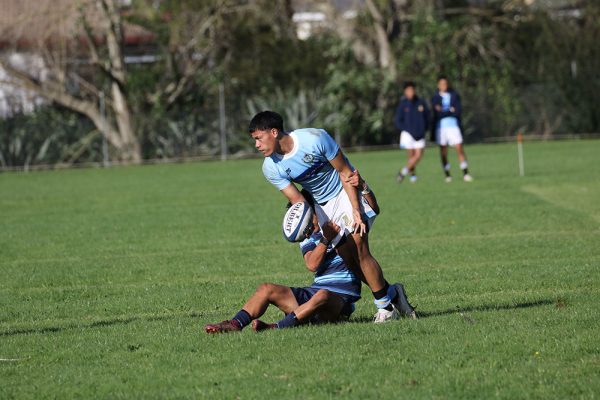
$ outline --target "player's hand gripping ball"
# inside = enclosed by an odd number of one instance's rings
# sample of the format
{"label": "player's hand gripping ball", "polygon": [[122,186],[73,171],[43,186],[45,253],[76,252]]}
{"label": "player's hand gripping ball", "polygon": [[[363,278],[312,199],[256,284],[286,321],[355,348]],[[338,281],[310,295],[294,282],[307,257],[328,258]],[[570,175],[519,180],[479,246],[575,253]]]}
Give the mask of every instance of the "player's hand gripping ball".
{"label": "player's hand gripping ball", "polygon": [[313,217],[313,211],[309,204],[305,202],[299,202],[292,205],[287,211],[284,217],[282,225],[283,234],[286,240],[290,242],[301,242],[311,233],[314,227],[312,223]]}

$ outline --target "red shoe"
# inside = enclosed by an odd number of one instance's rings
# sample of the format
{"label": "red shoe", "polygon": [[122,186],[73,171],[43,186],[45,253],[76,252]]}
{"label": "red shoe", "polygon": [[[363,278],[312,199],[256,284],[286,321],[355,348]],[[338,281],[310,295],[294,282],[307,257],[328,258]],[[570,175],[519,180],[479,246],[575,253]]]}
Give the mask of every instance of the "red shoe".
{"label": "red shoe", "polygon": [[265,330],[277,329],[277,324],[272,324],[266,323],[260,320],[257,319],[252,321],[252,328],[255,332],[259,332]]}
{"label": "red shoe", "polygon": [[205,325],[204,329],[207,333],[212,334],[219,333],[236,332],[242,330],[237,321],[231,320],[226,320],[216,324],[209,324]]}

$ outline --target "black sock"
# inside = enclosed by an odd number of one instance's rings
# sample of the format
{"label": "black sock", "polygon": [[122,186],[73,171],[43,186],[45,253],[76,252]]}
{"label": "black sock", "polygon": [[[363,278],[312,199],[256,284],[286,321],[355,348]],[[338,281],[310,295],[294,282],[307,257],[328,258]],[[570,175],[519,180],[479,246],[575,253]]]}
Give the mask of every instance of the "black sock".
{"label": "black sock", "polygon": [[289,328],[297,326],[299,323],[296,316],[295,312],[290,312],[292,313],[288,314],[281,320],[277,323],[277,328],[281,329],[284,328]]}
{"label": "black sock", "polygon": [[244,328],[245,326],[249,325],[252,320],[252,319],[249,313],[242,309],[231,319],[239,324],[240,328]]}
{"label": "black sock", "polygon": [[[389,288],[390,287],[388,282],[384,280],[384,287],[376,292],[372,292],[375,299],[378,300],[386,296],[387,296]],[[389,305],[384,308],[388,311],[392,311],[393,307],[391,303]]]}
{"label": "black sock", "polygon": [[450,164],[446,162],[442,162],[443,169],[446,176],[446,177],[450,177]]}
{"label": "black sock", "polygon": [[462,170],[464,175],[467,175],[468,173],[468,168],[465,168]]}

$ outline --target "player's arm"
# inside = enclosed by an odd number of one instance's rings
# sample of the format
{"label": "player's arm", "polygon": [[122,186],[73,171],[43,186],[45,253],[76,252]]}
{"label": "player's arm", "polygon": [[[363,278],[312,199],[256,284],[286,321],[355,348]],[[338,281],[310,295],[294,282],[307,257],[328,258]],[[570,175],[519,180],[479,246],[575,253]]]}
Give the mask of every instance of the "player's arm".
{"label": "player's arm", "polygon": [[401,102],[397,108],[396,113],[394,118],[394,122],[395,126],[398,131],[403,131],[404,129],[404,115],[403,111],[402,104]]}
{"label": "player's arm", "polygon": [[291,204],[294,204],[298,202],[303,202],[305,201],[304,197],[298,189],[293,183],[290,183],[290,184],[281,190],[281,192],[288,200]]}
{"label": "player's arm", "polygon": [[334,158],[330,160],[330,164],[336,169],[340,176],[343,187],[347,194],[351,203],[353,210],[353,216],[355,233],[357,233],[362,236],[366,231],[366,225],[362,218],[362,216],[357,188],[351,185],[348,180],[354,172],[352,170],[340,149]]}
{"label": "player's arm", "polygon": [[455,99],[453,107],[454,109],[454,116],[457,116],[455,117],[460,118],[462,109],[461,101],[460,97],[458,93],[454,92],[455,96]]}
{"label": "player's arm", "polygon": [[380,209],[376,198],[374,192],[370,188],[365,180],[363,179],[358,170],[355,170],[348,180],[347,179],[348,183],[357,188],[357,190],[361,191],[363,197],[376,214],[380,214]]}
{"label": "player's arm", "polygon": [[284,175],[270,162],[267,159],[263,164],[262,170],[264,175],[268,182],[274,185],[290,202],[292,204],[305,200],[301,193],[289,178]]}
{"label": "player's arm", "polygon": [[437,95],[434,95],[431,100],[431,102],[433,110],[434,118],[438,118],[438,114],[442,111],[441,104],[441,97]]}
{"label": "player's arm", "polygon": [[322,228],[323,237],[313,250],[308,251],[304,255],[304,259],[308,270],[315,273],[325,258],[330,241],[334,239],[338,234],[341,228],[332,221],[328,221]]}
{"label": "player's arm", "polygon": [[430,138],[432,142],[436,142],[436,130],[438,118],[438,110],[436,102],[436,96],[433,96],[431,100],[432,110],[430,122],[429,127],[430,125]]}
{"label": "player's arm", "polygon": [[423,116],[425,124],[425,131],[429,130],[431,121],[430,113],[426,103],[423,100],[422,104],[424,109]]}

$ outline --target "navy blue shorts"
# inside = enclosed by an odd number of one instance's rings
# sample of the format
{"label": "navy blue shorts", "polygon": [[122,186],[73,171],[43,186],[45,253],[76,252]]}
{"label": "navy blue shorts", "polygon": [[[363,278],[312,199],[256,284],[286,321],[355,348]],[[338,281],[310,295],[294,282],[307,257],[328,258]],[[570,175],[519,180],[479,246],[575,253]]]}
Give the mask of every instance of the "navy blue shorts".
{"label": "navy blue shorts", "polygon": [[[312,287],[290,287],[293,293],[298,304],[301,305],[307,302],[322,288]],[[352,313],[353,313],[355,308],[354,303],[360,299],[360,297],[338,293],[333,291],[329,290],[330,292],[335,294],[343,299],[344,304],[340,313],[341,317],[345,318],[349,318]],[[318,315],[311,317],[310,323],[319,323]]]}

